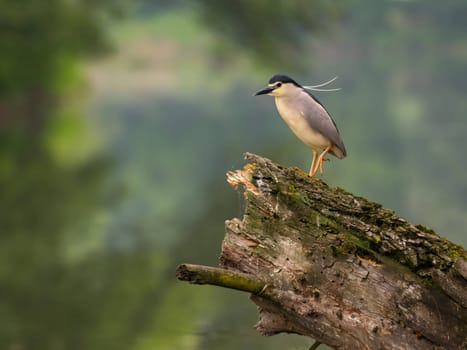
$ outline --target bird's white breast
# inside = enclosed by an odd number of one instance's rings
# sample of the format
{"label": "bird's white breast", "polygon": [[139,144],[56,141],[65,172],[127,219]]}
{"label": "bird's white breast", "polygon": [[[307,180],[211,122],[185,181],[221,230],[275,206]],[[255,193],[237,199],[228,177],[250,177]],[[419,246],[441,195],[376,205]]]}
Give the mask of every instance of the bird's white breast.
{"label": "bird's white breast", "polygon": [[276,97],[275,100],[276,106],[280,115],[289,127],[302,142],[314,149],[324,149],[332,143],[320,133],[310,127],[304,116],[303,111],[301,111],[300,104],[292,98],[286,97]]}

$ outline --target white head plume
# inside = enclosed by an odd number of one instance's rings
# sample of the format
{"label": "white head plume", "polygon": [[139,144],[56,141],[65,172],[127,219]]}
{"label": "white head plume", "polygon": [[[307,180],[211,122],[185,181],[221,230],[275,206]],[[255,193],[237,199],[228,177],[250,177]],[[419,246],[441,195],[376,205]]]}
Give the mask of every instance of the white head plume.
{"label": "white head plume", "polygon": [[342,89],[340,88],[322,89],[319,88],[328,85],[338,79],[338,76],[335,76],[335,77],[328,81],[317,85],[313,85],[303,86],[303,88],[310,90],[316,91],[320,91],[329,92],[338,91]]}

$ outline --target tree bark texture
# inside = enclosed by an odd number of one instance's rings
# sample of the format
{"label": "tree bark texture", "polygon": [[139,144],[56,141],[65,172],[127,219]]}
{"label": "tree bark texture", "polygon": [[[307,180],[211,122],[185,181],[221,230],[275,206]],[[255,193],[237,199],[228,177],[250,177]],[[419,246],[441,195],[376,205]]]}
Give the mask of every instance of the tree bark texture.
{"label": "tree bark texture", "polygon": [[330,188],[321,180],[309,177],[299,169],[283,167],[259,156],[247,154],[248,163],[243,169],[226,174],[230,185],[243,187],[246,201],[243,219],[233,219],[226,222],[226,235],[222,244],[220,267],[229,271],[254,276],[264,287],[250,298],[259,306],[260,319],[256,327],[262,334],[271,335],[283,332],[297,333],[315,339],[336,349],[467,349],[467,254],[463,248],[450,242],[424,226],[411,224],[380,205],[337,188]]}

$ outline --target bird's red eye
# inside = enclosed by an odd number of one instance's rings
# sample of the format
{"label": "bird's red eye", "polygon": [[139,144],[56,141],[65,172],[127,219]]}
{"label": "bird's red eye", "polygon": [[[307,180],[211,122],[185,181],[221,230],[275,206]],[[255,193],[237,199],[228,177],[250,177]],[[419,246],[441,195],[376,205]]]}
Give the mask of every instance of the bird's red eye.
{"label": "bird's red eye", "polygon": [[277,84],[276,82],[276,87],[278,88],[282,86],[282,83],[278,82]]}

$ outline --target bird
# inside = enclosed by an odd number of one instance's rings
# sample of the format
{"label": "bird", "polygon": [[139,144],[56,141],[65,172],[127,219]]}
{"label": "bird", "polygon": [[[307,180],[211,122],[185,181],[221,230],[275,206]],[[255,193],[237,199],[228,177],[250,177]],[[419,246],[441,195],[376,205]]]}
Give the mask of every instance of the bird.
{"label": "bird", "polygon": [[[321,174],[323,173],[322,162],[327,159],[324,157],[329,153],[340,159],[347,157],[347,152],[336,124],[321,102],[303,86],[298,83],[287,75],[277,74],[270,78],[268,85],[264,88],[256,92],[254,96],[263,95],[275,96],[275,102],[278,112],[281,117],[297,137],[312,150],[313,156],[308,176],[313,177],[319,169]],[[330,82],[315,86],[315,87],[322,86]],[[323,151],[318,157],[319,150]]]}

